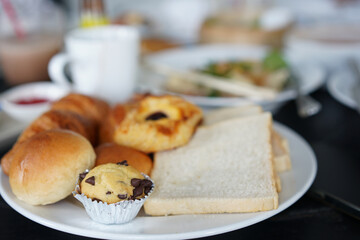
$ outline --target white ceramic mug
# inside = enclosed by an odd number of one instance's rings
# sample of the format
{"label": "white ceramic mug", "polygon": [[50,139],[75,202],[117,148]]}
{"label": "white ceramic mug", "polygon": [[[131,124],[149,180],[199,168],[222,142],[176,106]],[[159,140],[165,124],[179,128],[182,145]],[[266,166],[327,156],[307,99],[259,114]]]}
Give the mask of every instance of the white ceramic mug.
{"label": "white ceramic mug", "polygon": [[[82,93],[102,98],[110,103],[122,102],[130,98],[134,91],[136,84],[136,78],[138,67],[139,45],[139,35],[136,29],[128,26],[105,26],[93,28],[73,30],[66,35],[65,42],[66,53],[61,53],[54,56],[51,60],[48,67],[50,77],[54,82],[67,87],[76,92]],[[65,74],[64,69],[68,62],[73,83],[69,81]]]}

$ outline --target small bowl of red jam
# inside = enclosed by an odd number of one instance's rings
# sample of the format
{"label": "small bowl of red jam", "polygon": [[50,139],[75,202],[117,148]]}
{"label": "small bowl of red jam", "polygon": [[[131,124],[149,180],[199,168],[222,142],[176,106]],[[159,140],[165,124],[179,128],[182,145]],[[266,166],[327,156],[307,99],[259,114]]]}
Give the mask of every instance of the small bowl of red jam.
{"label": "small bowl of red jam", "polygon": [[29,123],[46,111],[50,109],[51,103],[59,99],[67,94],[69,90],[50,82],[37,82],[33,83],[23,84],[12,88],[3,93],[0,98],[1,103],[1,107],[3,111],[16,120]]}

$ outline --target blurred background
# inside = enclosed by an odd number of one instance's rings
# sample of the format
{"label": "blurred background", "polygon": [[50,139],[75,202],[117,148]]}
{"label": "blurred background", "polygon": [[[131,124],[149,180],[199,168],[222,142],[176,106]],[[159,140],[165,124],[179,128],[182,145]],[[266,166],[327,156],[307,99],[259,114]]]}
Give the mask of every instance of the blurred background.
{"label": "blurred background", "polygon": [[[118,95],[122,95],[120,87],[114,87],[122,71],[127,72],[133,66],[139,67],[137,78],[138,90],[178,94],[203,108],[204,112],[209,108],[234,106],[240,103],[249,103],[247,98],[235,91],[226,81],[218,88],[194,81],[186,82],[189,73],[206,80],[237,80],[241,82],[250,83],[253,95],[258,97],[277,83],[275,98],[253,101],[274,114],[275,121],[285,124],[299,133],[313,147],[318,159],[319,168],[314,186],[331,192],[359,204],[360,195],[350,187],[359,180],[359,141],[360,85],[360,67],[360,0],[133,0],[0,0],[0,150],[8,150],[21,132],[31,121],[50,108],[50,104],[74,89],[76,81],[84,81],[79,85],[87,87],[93,82],[95,93],[99,93],[102,84],[119,91]],[[312,202],[306,197],[286,213],[257,228],[245,228],[240,234],[256,235],[262,238],[270,236],[293,236],[298,239],[324,235],[335,238],[353,236],[358,237],[359,225]],[[93,36],[69,43],[65,40],[75,30],[84,30],[106,25],[131,26],[140,36],[133,41],[134,45],[118,41],[125,53],[118,54],[111,48],[103,49],[92,44]],[[41,237],[41,229],[29,225],[15,216],[11,226],[3,226],[17,236],[19,228],[26,230],[24,235]],[[317,109],[312,108],[306,116],[300,114],[300,97],[312,100]],[[111,65],[118,76],[105,84],[104,69]],[[145,63],[154,63],[165,68],[165,76],[159,77],[159,69],[149,69],[158,74],[151,74]],[[49,74],[49,67],[56,56],[60,67],[54,68],[54,75]],[[76,66],[83,75],[77,80],[70,68]],[[69,61],[71,54],[86,60],[77,65],[75,60]],[[54,76],[65,79],[67,84],[58,86]],[[124,66],[129,62],[129,56],[134,57],[136,64]],[[233,76],[229,76],[228,66],[235,67]],[[259,85],[265,76],[269,80],[267,85]],[[48,238],[49,234],[44,230],[42,236]],[[108,56],[109,61],[103,61],[103,57]],[[173,77],[179,74],[183,79]],[[239,237],[235,231],[232,236]],[[13,222],[19,223],[15,228]],[[124,35],[118,38],[124,40]]]}
{"label": "blurred background", "polygon": [[[360,1],[354,0],[306,0],[302,1],[268,0],[184,0],[180,1],[172,0],[139,0],[135,1],[117,0],[90,0],[1,0],[0,9],[0,57],[2,73],[7,84],[13,85],[25,82],[48,80],[47,64],[51,57],[63,48],[63,37],[66,32],[77,27],[87,27],[106,24],[122,24],[136,26],[141,33],[142,40],[141,51],[145,54],[183,45],[190,45],[206,43],[241,43],[264,44],[298,51],[301,55],[310,54],[319,61],[329,65],[337,61],[326,56],[331,53],[322,54],[321,49],[316,49],[319,53],[303,49],[306,42],[319,43],[335,45],[334,49],[330,49],[336,57],[355,53],[351,48],[350,52],[346,45],[356,45],[360,43],[360,13]],[[336,43],[341,49],[337,49]]]}

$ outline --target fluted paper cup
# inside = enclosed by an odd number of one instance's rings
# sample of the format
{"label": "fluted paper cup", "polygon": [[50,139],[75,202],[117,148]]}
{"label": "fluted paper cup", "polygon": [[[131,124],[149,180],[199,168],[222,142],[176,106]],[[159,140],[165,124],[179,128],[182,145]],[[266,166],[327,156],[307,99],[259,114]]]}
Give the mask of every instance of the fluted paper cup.
{"label": "fluted paper cup", "polygon": [[[82,203],[88,215],[93,221],[104,224],[120,224],[129,222],[135,218],[143,205],[145,201],[150,195],[153,191],[154,187],[154,182],[152,185],[150,192],[140,199],[130,200],[125,200],[110,204],[101,201],[93,200],[82,193],[81,194],[79,183],[78,183],[75,188],[73,192],[73,196]],[[147,175],[143,174],[146,179],[152,181]]]}

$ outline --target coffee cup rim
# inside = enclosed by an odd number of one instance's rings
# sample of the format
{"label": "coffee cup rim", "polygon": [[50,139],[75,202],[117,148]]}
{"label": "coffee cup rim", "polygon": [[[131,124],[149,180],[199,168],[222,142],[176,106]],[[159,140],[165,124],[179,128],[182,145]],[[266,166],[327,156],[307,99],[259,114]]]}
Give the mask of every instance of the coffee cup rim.
{"label": "coffee cup rim", "polygon": [[132,39],[136,40],[139,39],[139,30],[135,27],[131,26],[117,25],[107,25],[105,26],[100,26],[89,28],[79,28],[71,30],[66,36],[66,41],[74,41],[72,40],[79,41],[96,42],[111,41],[116,41],[123,38]]}

